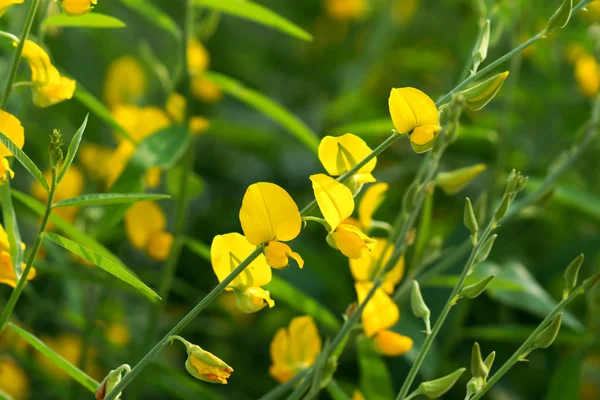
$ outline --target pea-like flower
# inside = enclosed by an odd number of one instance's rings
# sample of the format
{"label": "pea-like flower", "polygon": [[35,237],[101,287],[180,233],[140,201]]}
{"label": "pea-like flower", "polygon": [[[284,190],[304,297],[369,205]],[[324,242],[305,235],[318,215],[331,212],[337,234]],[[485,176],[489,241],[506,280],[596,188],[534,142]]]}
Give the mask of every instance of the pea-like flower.
{"label": "pea-like flower", "polygon": [[259,182],[249,186],[244,196],[239,215],[241,225],[247,240],[254,245],[266,244],[264,253],[268,264],[275,268],[282,268],[289,264],[288,257],[293,258],[298,264],[301,269],[305,263],[298,253],[293,252],[289,246],[283,242],[290,241],[297,237],[301,230],[302,220],[298,207],[289,194],[282,188],[276,184],[265,182]]}
{"label": "pea-like flower", "polygon": [[586,97],[592,97],[596,95],[600,88],[600,67],[595,57],[589,54],[585,54],[578,58],[575,64],[575,77],[581,91]]}
{"label": "pea-like flower", "polygon": [[[339,176],[347,172],[357,164],[368,156],[372,151],[362,138],[352,134],[348,133],[339,137],[326,136],[321,141],[318,150],[318,157],[328,174],[332,176]],[[377,162],[376,156],[374,157],[356,173],[353,177],[354,182],[361,183],[375,182],[375,179],[371,173],[375,167]]]}
{"label": "pea-like flower", "polygon": [[351,215],[354,209],[354,201],[352,193],[347,187],[334,179],[324,174],[317,174],[310,176],[316,200],[325,220],[329,226],[328,243],[342,252],[346,257],[354,259],[362,257],[364,252],[369,251],[373,248],[375,241],[367,236],[357,227],[349,224],[341,223]]}
{"label": "pea-like flower", "polygon": [[310,316],[302,316],[293,318],[288,327],[281,327],[274,336],[270,346],[270,352],[272,363],[269,369],[269,373],[273,378],[282,383],[287,382],[303,370],[312,366],[315,362],[321,350],[322,344],[316,324]]}
{"label": "pea-like flower", "polygon": [[86,14],[93,10],[95,4],[97,4],[97,0],[54,0],[60,2],[62,9],[65,14],[71,16],[81,16]]}
{"label": "pea-like flower", "polygon": [[23,0],[0,0],[0,16],[2,16],[7,9],[11,6],[17,4],[21,4],[25,1]]}
{"label": "pea-like flower", "polygon": [[[378,273],[381,268],[384,268],[393,252],[393,246],[389,245],[387,240],[382,238],[377,238],[374,246],[371,252],[365,254],[362,258],[349,260],[351,272],[356,282],[365,282],[372,281]],[[382,287],[384,292],[390,294],[392,293],[396,284],[402,279],[404,272],[404,259],[402,256],[390,271],[386,273]],[[385,249],[385,257],[383,253]]]}
{"label": "pea-like flower", "polygon": [[185,346],[188,354],[188,358],[185,364],[186,369],[194,378],[210,383],[227,384],[227,380],[233,371],[233,369],[220,359],[211,353],[203,349],[199,346],[191,343],[181,337],[176,335],[169,336],[169,342],[176,340],[182,342]]}
{"label": "pea-like flower", "polygon": [[169,255],[174,239],[173,235],[166,231],[167,225],[167,220],[165,215],[159,206],[154,202],[147,201],[134,203],[127,211],[124,218],[125,222],[125,232],[131,244],[136,248],[140,250],[144,250],[152,259],[159,261],[164,261]]}
{"label": "pea-like flower", "polygon": [[124,55],[113,60],[109,65],[105,75],[103,90],[104,99],[109,108],[113,109],[118,106],[126,104],[136,103],[142,97],[146,90],[146,75],[142,66],[138,60],[134,57],[129,55]]}
{"label": "pea-like flower", "polygon": [[[246,313],[257,312],[266,306],[273,307],[274,303],[271,299],[269,292],[260,287],[270,282],[272,277],[271,269],[266,260],[264,255],[260,254],[257,258],[252,261],[241,274],[240,274],[227,286],[226,290],[232,290],[236,296],[236,302],[240,310]],[[221,283],[244,259],[254,251],[256,247],[249,242],[244,236],[238,233],[230,233],[215,236],[211,245],[211,261],[215,274]]]}
{"label": "pea-like flower", "polygon": [[360,224],[364,230],[368,232],[371,228],[373,217],[374,214],[384,200],[388,185],[387,183],[376,183],[368,187],[363,194],[359,204],[358,213]]}
{"label": "pea-like flower", "polygon": [[[0,110],[0,131],[10,139],[20,149],[22,149],[24,142],[24,130],[18,118],[3,110]],[[0,185],[6,183],[7,180],[13,178],[14,174],[6,157],[12,156],[12,154],[5,145],[0,143]]]}
{"label": "pea-like flower", "polygon": [[409,138],[412,146],[416,153],[421,153],[426,152],[432,148],[434,139],[441,129],[439,125],[439,114],[436,106],[432,99],[420,90],[409,87],[392,89],[389,99],[389,109],[396,131],[400,134],[409,134]]}

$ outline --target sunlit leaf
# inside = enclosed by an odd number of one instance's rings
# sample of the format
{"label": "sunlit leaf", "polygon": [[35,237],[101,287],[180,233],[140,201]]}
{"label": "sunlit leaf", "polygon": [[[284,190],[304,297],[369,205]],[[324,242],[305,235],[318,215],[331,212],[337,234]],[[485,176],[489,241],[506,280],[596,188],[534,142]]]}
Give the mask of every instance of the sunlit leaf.
{"label": "sunlit leaf", "polygon": [[118,19],[111,16],[93,12],[94,13],[89,13],[82,16],[69,16],[65,14],[58,14],[50,16],[43,21],[43,26],[61,27],[98,28],[124,28],[126,27],[125,23]]}

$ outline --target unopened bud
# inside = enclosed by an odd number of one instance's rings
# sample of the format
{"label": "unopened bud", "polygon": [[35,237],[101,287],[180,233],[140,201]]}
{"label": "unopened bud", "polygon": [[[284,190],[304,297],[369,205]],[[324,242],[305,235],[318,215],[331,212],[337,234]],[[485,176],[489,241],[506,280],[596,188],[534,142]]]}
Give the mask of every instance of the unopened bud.
{"label": "unopened bud", "polygon": [[413,286],[411,294],[411,306],[413,314],[418,318],[423,319],[426,325],[426,331],[428,335],[430,332],[430,311],[423,299],[418,282],[415,280],[413,280]]}
{"label": "unopened bud", "polygon": [[578,275],[582,264],[584,260],[584,256],[585,255],[581,254],[571,261],[571,262],[568,266],[564,274],[565,288],[563,294],[563,298],[566,298],[570,293],[572,289],[576,286],[578,279]]}
{"label": "unopened bud", "polygon": [[472,299],[477,297],[484,292],[495,276],[491,275],[487,277],[474,284],[463,287],[459,295],[460,296]]}
{"label": "unopened bud", "polygon": [[480,64],[486,59],[487,55],[487,51],[489,46],[490,32],[490,21],[491,20],[487,19],[484,24],[483,28],[483,32],[476,45],[472,54],[473,58],[473,69],[472,73],[475,73]]}
{"label": "unopened bud", "polygon": [[495,239],[497,238],[497,234],[494,234],[486,239],[481,246],[477,253],[475,257],[474,264],[476,264],[485,261],[488,257],[494,244]]}
{"label": "unopened bud", "polygon": [[200,347],[189,342],[181,337],[176,335],[173,335],[168,338],[168,341],[178,340],[184,344],[188,354],[188,358],[185,364],[187,371],[194,377],[205,382],[225,384],[233,371],[227,364],[211,353],[204,350]]}
{"label": "unopened bud", "polygon": [[50,164],[53,168],[57,167],[63,159],[62,147],[64,143],[59,129],[54,129],[52,134],[50,136],[49,154]]}
{"label": "unopened bud", "polygon": [[456,194],[467,186],[480,174],[487,169],[487,164],[476,164],[471,166],[466,167],[447,172],[441,172],[437,174],[435,181],[436,183],[446,194],[451,195]]}
{"label": "unopened bud", "polygon": [[466,199],[463,218],[465,226],[468,228],[471,233],[472,238],[474,238],[474,241],[473,245],[476,245],[477,239],[478,225],[471,201],[468,197]]}
{"label": "unopened bud", "polygon": [[475,342],[472,347],[471,368],[471,372],[474,377],[479,378],[486,379],[489,373],[489,369],[485,364],[482,358],[479,343]]}
{"label": "unopened bud", "polygon": [[484,361],[484,363],[488,369],[488,371],[491,371],[491,368],[495,359],[496,354],[495,350],[488,355]]}
{"label": "unopened bud", "polygon": [[559,313],[550,323],[540,334],[536,337],[531,346],[531,350],[538,349],[543,349],[547,348],[552,345],[558,334],[561,326],[562,318],[562,313]]}
{"label": "unopened bud", "polygon": [[[95,395],[96,400],[104,400],[107,394],[108,394],[115,388],[122,378],[122,373],[128,374],[131,370],[130,366],[126,364],[123,365],[109,372],[96,390]],[[114,400],[119,400],[121,395],[121,391],[114,396]]]}
{"label": "unopened bud", "polygon": [[500,205],[497,209],[494,216],[494,221],[497,222],[501,220],[506,214],[508,210],[512,200],[511,199],[511,195],[509,194],[504,194],[502,201]]}
{"label": "unopened bud", "polygon": [[420,384],[417,390],[418,393],[426,396],[430,399],[436,399],[440,397],[450,390],[467,368],[460,368],[452,373],[441,378],[435,380],[424,382]]}
{"label": "unopened bud", "polygon": [[505,71],[483,81],[461,92],[467,100],[466,104],[468,108],[474,111],[478,111],[487,105],[498,93],[509,74],[509,72]]}
{"label": "unopened bud", "polygon": [[560,29],[567,25],[571,17],[573,4],[573,0],[563,0],[563,2],[556,12],[552,16],[549,21],[548,26],[545,32],[549,32],[556,29]]}

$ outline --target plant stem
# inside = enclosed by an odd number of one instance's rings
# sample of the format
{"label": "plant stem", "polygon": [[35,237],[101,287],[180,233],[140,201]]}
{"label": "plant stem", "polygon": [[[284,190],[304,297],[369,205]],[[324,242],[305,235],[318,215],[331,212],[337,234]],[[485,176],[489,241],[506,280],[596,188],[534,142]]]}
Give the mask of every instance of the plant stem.
{"label": "plant stem", "polygon": [[52,209],[52,205],[56,189],[57,169],[58,168],[54,167],[51,169],[52,175],[52,180],[48,199],[45,212],[42,219],[38,234],[29,257],[25,268],[18,282],[0,316],[0,332],[3,331],[14,308],[25,286],[27,279],[27,277],[32,267],[43,239],[43,234],[46,228]]}
{"label": "plant stem", "polygon": [[584,282],[579,287],[572,290],[570,295],[557,304],[556,306],[546,317],[531,334],[527,339],[519,348],[500,368],[487,382],[485,386],[469,400],[478,400],[513,367],[528,350],[532,343],[538,336],[558,314],[558,313],[578,296],[584,293]]}
{"label": "plant stem", "polygon": [[30,6],[26,20],[11,63],[5,86],[0,103],[0,109],[5,109],[8,103],[13,83],[15,79],[18,67],[21,57],[24,45],[26,41],[34,21],[35,17],[40,1],[41,0],[32,0],[31,6]]}
{"label": "plant stem", "polygon": [[259,398],[259,400],[274,400],[279,398],[285,393],[292,388],[304,378],[310,370],[306,369],[299,373],[290,380],[277,386],[270,391],[266,393],[266,394]]}

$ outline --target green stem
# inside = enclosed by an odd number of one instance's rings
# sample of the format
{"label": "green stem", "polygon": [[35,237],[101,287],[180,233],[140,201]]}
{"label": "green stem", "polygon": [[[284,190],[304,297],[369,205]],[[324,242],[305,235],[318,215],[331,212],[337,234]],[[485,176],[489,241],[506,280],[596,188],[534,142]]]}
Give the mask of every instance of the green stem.
{"label": "green stem", "polygon": [[514,366],[529,349],[531,345],[538,336],[558,314],[561,310],[574,300],[578,296],[585,292],[584,288],[585,282],[577,288],[571,291],[571,294],[560,302],[556,306],[546,317],[531,334],[523,344],[519,348],[500,368],[487,382],[483,388],[470,399],[472,400],[478,400],[496,383]]}
{"label": "green stem", "polygon": [[35,17],[40,1],[41,0],[32,0],[25,23],[12,60],[5,86],[0,103],[0,109],[5,109],[7,105],[12,89],[12,85],[16,76],[24,45],[26,41],[34,21]]}
{"label": "green stem", "polygon": [[0,315],[0,332],[3,331],[14,308],[26,284],[27,278],[42,242],[44,233],[52,210],[52,205],[54,198],[56,188],[57,168],[55,167],[51,169],[52,175],[52,180],[48,199],[45,212],[43,216],[37,237],[29,257],[25,268],[5,307]]}
{"label": "green stem", "polygon": [[282,395],[291,389],[303,379],[307,374],[309,370],[306,369],[299,373],[290,380],[277,386],[258,399],[261,400],[273,400],[281,398]]}

